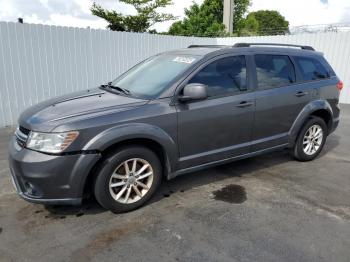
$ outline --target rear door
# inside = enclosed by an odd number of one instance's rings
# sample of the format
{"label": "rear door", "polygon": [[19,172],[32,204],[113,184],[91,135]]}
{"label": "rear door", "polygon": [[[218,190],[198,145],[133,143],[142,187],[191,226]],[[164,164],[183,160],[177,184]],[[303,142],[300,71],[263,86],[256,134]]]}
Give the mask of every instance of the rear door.
{"label": "rear door", "polygon": [[313,87],[309,85],[297,82],[296,68],[292,59],[288,55],[272,53],[258,53],[254,55],[254,59],[256,70],[256,108],[254,125],[253,130],[252,152],[257,151],[281,145],[288,143],[288,133],[291,128],[294,121],[305,105],[311,101],[314,91]]}

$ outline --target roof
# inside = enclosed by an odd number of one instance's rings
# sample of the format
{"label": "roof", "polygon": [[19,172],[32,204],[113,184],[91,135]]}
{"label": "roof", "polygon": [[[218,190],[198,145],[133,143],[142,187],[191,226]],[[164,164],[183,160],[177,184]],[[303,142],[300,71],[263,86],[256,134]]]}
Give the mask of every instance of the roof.
{"label": "roof", "polygon": [[207,54],[222,50],[224,48],[216,48],[202,47],[199,47],[195,48],[189,48],[177,49],[165,52],[167,54],[175,54],[190,55],[194,55],[203,56]]}
{"label": "roof", "polygon": [[243,53],[256,52],[278,52],[291,54],[318,55],[322,55],[322,53],[315,51],[312,47],[306,46],[291,45],[281,44],[244,44],[241,43],[234,46],[202,45],[192,45],[187,48],[174,50],[166,52],[168,54],[195,55],[199,56],[214,55],[218,55],[228,53],[240,53],[245,52]]}

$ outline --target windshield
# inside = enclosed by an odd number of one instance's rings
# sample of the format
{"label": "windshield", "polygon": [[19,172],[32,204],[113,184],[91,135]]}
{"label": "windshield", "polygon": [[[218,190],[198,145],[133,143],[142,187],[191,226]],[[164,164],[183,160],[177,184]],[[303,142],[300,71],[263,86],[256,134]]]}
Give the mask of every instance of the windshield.
{"label": "windshield", "polygon": [[110,84],[113,86],[128,90],[132,96],[136,96],[146,98],[154,98],[160,94],[168,85],[174,79],[188,68],[199,58],[195,56],[173,55],[161,55],[152,57],[142,62],[119,77]]}

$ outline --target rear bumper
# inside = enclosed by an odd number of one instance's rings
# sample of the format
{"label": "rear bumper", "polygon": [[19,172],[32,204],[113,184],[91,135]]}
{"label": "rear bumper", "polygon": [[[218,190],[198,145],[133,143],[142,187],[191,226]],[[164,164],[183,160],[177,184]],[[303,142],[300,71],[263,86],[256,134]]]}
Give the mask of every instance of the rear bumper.
{"label": "rear bumper", "polygon": [[332,127],[329,133],[330,134],[336,130],[339,124],[340,117],[339,119],[339,117],[335,119],[333,119]]}
{"label": "rear bumper", "polygon": [[101,156],[98,154],[85,154],[63,155],[49,155],[34,151],[24,148],[20,150],[15,148],[15,139],[11,140],[9,150],[9,164],[14,185],[19,196],[29,202],[45,204],[63,204],[76,205],[81,203],[83,196],[83,191],[86,179],[92,168]]}

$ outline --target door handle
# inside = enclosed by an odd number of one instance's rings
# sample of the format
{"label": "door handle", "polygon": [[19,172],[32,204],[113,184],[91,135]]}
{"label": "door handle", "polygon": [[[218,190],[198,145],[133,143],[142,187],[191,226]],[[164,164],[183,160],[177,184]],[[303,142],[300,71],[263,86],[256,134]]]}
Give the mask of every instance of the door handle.
{"label": "door handle", "polygon": [[295,96],[300,97],[304,96],[308,94],[308,92],[300,91],[298,91],[295,95]]}
{"label": "door handle", "polygon": [[244,101],[240,102],[237,106],[236,104],[236,107],[242,108],[251,106],[255,103],[251,101]]}

